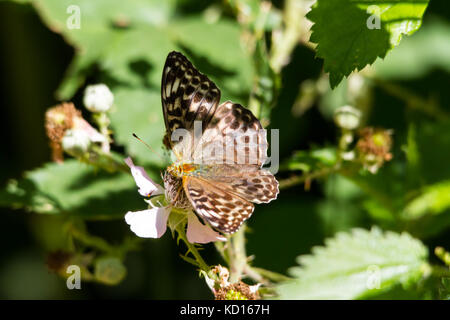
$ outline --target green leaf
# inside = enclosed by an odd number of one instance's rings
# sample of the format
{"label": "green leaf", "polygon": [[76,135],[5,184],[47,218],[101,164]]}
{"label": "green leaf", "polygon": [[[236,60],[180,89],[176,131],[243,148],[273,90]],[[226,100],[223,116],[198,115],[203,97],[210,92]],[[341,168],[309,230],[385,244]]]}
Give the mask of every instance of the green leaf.
{"label": "green leaf", "polygon": [[[353,70],[360,70],[369,64],[373,64],[378,57],[384,58],[389,50],[398,45],[403,34],[411,35],[420,27],[423,14],[428,4],[428,0],[397,0],[393,1],[383,0],[368,1],[364,0],[318,0],[307,16],[313,23],[311,41],[318,44],[317,49],[317,56],[324,59],[324,70],[330,73],[330,84],[332,88],[336,87],[344,77],[349,75]],[[373,8],[378,8],[380,23],[380,28],[369,29],[369,17],[374,13]]]}
{"label": "green leaf", "polygon": [[431,214],[433,215],[440,214],[450,209],[450,179],[433,185],[428,186],[424,188],[422,193],[407,204],[402,214],[403,218],[408,220],[413,219],[417,219],[427,214]]}
{"label": "green leaf", "polygon": [[[245,105],[252,82],[252,65],[250,57],[245,54],[240,42],[240,26],[235,20],[221,19],[212,23],[207,21],[201,14],[193,14],[187,17],[180,15],[173,19],[174,1],[164,1],[164,5],[158,1],[135,0],[130,2],[102,0],[95,1],[95,4],[85,0],[67,1],[37,1],[36,9],[50,29],[60,33],[64,39],[75,47],[75,56],[57,93],[60,99],[69,100],[85,83],[87,77],[91,77],[110,86],[115,96],[115,106],[110,113],[115,142],[125,147],[126,153],[136,159],[140,165],[149,165],[156,169],[167,163],[131,136],[134,131],[157,152],[161,153],[163,135],[165,131],[161,108],[160,87],[162,70],[168,53],[173,50],[179,50],[186,54],[201,72],[208,75],[222,90],[222,100],[230,99]],[[81,29],[70,29],[66,27],[66,21],[70,15],[66,11],[69,5],[78,5],[81,13]],[[154,178],[158,174],[157,170],[153,170]]]}
{"label": "green leaf", "polygon": [[[196,16],[174,20],[168,31],[174,41],[188,56],[199,70],[215,82],[222,92],[221,100],[231,100],[246,105],[252,81],[253,70],[250,56],[245,53],[242,47],[240,40],[241,31],[239,25],[234,21],[224,19],[220,20],[213,24],[208,23],[202,17]],[[158,70],[158,75],[162,72]]]}
{"label": "green leaf", "polygon": [[[134,89],[130,88],[120,88],[114,91],[115,97],[115,103],[114,107],[109,113],[114,134],[114,138],[117,143],[125,146],[125,153],[133,158],[137,165],[153,164],[159,166],[167,164],[162,157],[164,153],[162,141],[165,132],[160,93],[153,90],[147,90],[139,88]],[[148,149],[145,145],[133,137],[132,133],[136,134],[144,141],[152,147],[153,151]],[[159,178],[159,170],[148,171],[152,178]]]}
{"label": "green leaf", "polygon": [[[135,0],[126,3],[118,0],[101,0],[93,2],[88,0],[42,0],[32,2],[44,21],[51,30],[62,34],[65,39],[77,49],[76,54],[57,93],[58,97],[63,100],[71,98],[75,92],[84,82],[87,76],[92,74],[95,64],[102,70],[106,70],[123,75],[123,68],[129,68],[128,64],[141,57],[159,53],[158,48],[164,49],[163,43],[159,41],[158,46],[147,40],[149,33],[155,36],[162,35],[151,27],[166,25],[172,12],[172,1],[165,1],[163,5],[158,1]],[[76,6],[80,9],[81,23],[79,28],[67,28],[67,22],[72,13],[66,11],[71,6]],[[140,76],[129,70],[129,75],[125,80],[129,81],[134,74],[134,80]],[[128,27],[123,29],[116,26],[125,23]],[[113,65],[112,61],[119,62],[123,65]],[[119,56],[119,61],[115,60]]]}
{"label": "green leaf", "polygon": [[[244,54],[240,41],[240,29],[237,22],[224,19],[210,24],[200,15],[170,19],[173,10],[172,1],[165,1],[163,6],[157,1],[135,0],[131,2],[100,0],[93,4],[87,0],[67,1],[50,1],[39,1],[37,8],[44,21],[53,30],[61,33],[67,41],[77,48],[76,55],[59,90],[59,98],[68,100],[83,82],[87,75],[93,72],[92,68],[95,64],[105,73],[106,79],[116,85],[153,87],[159,92],[162,69],[168,52],[181,49],[191,57],[195,65],[204,73],[208,74],[224,90],[224,99],[238,98],[243,94],[248,94],[251,82],[252,68],[250,57]],[[82,17],[81,29],[68,29],[65,24],[68,17],[66,10],[69,5],[79,5]],[[115,27],[116,21],[127,21],[127,28]]]}
{"label": "green leaf", "polygon": [[382,61],[376,61],[374,65],[375,73],[378,77],[386,79],[403,79],[418,78],[425,75],[435,69],[439,68],[450,72],[450,59],[448,59],[448,53],[450,50],[450,25],[447,21],[443,21],[436,19],[429,19],[413,37],[409,37],[403,40],[399,46],[394,50]]}
{"label": "green leaf", "polygon": [[61,164],[53,163],[47,164],[42,168],[27,172],[21,180],[11,180],[4,190],[0,190],[0,205],[26,209],[37,213],[54,214],[68,213],[90,219],[113,218],[122,218],[127,211],[142,209],[145,205],[138,193],[133,179],[130,174],[118,173],[110,174],[103,171],[96,172],[94,168],[73,160],[68,160]]}
{"label": "green leaf", "polygon": [[301,266],[292,268],[290,274],[295,280],[279,285],[277,289],[280,299],[355,299],[379,294],[399,284],[407,287],[415,283],[424,276],[424,271],[427,265],[426,259],[428,254],[426,247],[418,240],[405,233],[401,234],[390,232],[383,233],[378,227],[371,230],[355,229],[350,233],[338,233],[334,238],[326,240],[325,247],[314,247],[312,255],[306,255],[298,257],[298,261]]}

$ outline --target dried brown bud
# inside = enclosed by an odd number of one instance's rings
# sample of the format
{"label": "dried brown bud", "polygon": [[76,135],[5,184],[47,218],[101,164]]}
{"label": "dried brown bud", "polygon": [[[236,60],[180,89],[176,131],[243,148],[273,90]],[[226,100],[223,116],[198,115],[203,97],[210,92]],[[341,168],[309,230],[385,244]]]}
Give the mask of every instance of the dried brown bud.
{"label": "dried brown bud", "polygon": [[385,161],[389,161],[393,158],[390,152],[392,145],[392,131],[379,128],[366,127],[359,131],[359,139],[356,146],[360,156],[360,159],[368,170],[374,173],[382,166]]}
{"label": "dried brown bud", "polygon": [[229,272],[227,268],[220,265],[216,265],[211,271],[214,275],[215,280],[211,278],[207,277],[207,283],[210,288],[214,294],[216,300],[256,300],[260,299],[258,291],[260,284],[252,285],[251,286],[241,281],[235,283],[231,283],[228,281],[230,276]]}
{"label": "dried brown bud", "polygon": [[75,118],[81,118],[81,112],[75,108],[75,106],[71,103],[65,102],[61,104],[53,107],[48,110],[45,115],[45,127],[47,135],[50,140],[50,146],[52,150],[52,157],[54,161],[59,162],[63,162],[63,151],[61,142],[65,134],[66,130],[73,128]]}
{"label": "dried brown bud", "polygon": [[[83,119],[80,111],[76,109],[73,103],[66,102],[51,108],[46,112],[45,121],[45,126],[47,134],[50,140],[50,146],[52,150],[52,157],[55,162],[63,162],[63,150],[73,155],[72,149],[82,149],[86,149],[91,142],[102,142],[106,141],[106,138],[86,121]],[[70,130],[71,136],[70,143],[63,144],[63,138],[67,135]],[[72,147],[62,148],[69,144]],[[80,146],[80,140],[83,140],[81,144]],[[81,137],[85,139],[80,139]]]}
{"label": "dried brown bud", "polygon": [[57,251],[50,252],[47,256],[46,263],[47,268],[51,271],[57,273],[64,271],[66,267],[70,264],[70,260],[72,259],[73,255],[72,253],[65,251],[61,250],[57,250]]}
{"label": "dried brown bud", "polygon": [[226,287],[222,287],[215,291],[215,299],[218,300],[256,300],[261,299],[257,290],[257,286],[250,286],[241,281],[231,284]]}

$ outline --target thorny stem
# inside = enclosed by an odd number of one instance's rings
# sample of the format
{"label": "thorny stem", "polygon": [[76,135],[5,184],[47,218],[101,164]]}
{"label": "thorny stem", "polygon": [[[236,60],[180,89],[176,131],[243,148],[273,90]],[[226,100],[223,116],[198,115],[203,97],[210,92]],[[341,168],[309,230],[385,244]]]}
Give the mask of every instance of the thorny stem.
{"label": "thorny stem", "polygon": [[216,249],[219,253],[224,261],[229,265],[229,258],[227,253],[225,249],[225,246],[223,242],[215,241],[214,244]]}
{"label": "thorny stem", "polygon": [[201,256],[196,246],[188,241],[184,230],[184,228],[182,232],[178,231],[179,236],[182,241],[183,239],[183,241],[188,248],[188,253],[190,252],[194,258],[197,263],[199,268],[203,271],[208,272],[210,268],[208,265]]}
{"label": "thorny stem", "polygon": [[[174,229],[177,231],[179,239],[180,239],[184,242],[188,249],[186,255],[190,253],[193,257],[197,266],[203,271],[207,273],[210,269],[209,265],[206,263],[200,254],[196,246],[188,241],[186,234],[186,217],[184,220],[179,222]],[[187,213],[183,210],[174,208],[173,207],[171,215],[174,212],[185,215]],[[191,262],[189,259],[185,259],[186,261]],[[184,259],[188,257],[183,256]]]}

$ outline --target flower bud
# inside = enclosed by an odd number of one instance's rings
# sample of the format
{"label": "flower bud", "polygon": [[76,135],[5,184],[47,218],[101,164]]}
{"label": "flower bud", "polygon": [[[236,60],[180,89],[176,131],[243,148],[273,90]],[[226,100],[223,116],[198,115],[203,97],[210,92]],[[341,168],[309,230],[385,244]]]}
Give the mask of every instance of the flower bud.
{"label": "flower bud", "polygon": [[88,134],[84,130],[70,129],[72,130],[67,130],[62,140],[62,146],[63,150],[70,154],[74,156],[81,156],[88,151],[91,141]]}
{"label": "flower bud", "polygon": [[85,106],[89,111],[94,112],[104,112],[108,111],[111,107],[114,101],[114,97],[112,93],[108,87],[104,84],[98,84],[92,85],[86,87],[84,95],[83,102]]}
{"label": "flower bud", "polygon": [[351,106],[346,105],[337,109],[334,114],[334,119],[336,124],[341,128],[349,130],[353,130],[357,128],[359,126],[360,122],[361,114],[360,110],[357,109]]}
{"label": "flower bud", "polygon": [[357,143],[356,148],[359,154],[359,157],[364,167],[372,173],[376,173],[381,166],[387,161],[391,161],[392,157],[391,151],[392,145],[392,131],[379,128],[366,127],[360,130],[359,135],[360,137]]}
{"label": "flower bud", "polygon": [[97,281],[109,285],[117,285],[125,278],[127,271],[121,260],[119,258],[110,256],[105,256],[97,259],[95,263],[94,274]]}

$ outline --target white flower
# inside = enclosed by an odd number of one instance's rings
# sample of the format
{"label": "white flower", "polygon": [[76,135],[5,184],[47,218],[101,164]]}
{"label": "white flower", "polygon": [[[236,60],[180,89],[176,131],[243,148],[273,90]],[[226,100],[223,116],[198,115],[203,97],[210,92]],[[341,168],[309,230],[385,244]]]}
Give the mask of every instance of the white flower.
{"label": "white flower", "polygon": [[[230,283],[229,280],[230,275],[228,269],[220,265],[216,265],[211,271],[216,275],[215,279],[209,277],[207,273],[203,271],[203,275],[208,286],[217,299],[228,299],[227,294],[231,292],[239,292],[247,298],[252,300],[259,299],[258,289],[260,288],[261,284],[259,283],[250,286],[240,281],[234,283]],[[248,291],[242,289],[243,287],[247,287]]]}
{"label": "white flower", "polygon": [[125,216],[125,220],[130,226],[131,231],[135,233],[138,236],[144,238],[160,238],[165,232],[167,228],[167,222],[170,211],[166,206],[161,208],[153,208],[141,211],[133,212],[128,212]]}
{"label": "white flower", "polygon": [[77,155],[81,155],[88,151],[91,141],[88,134],[84,130],[76,129],[68,129],[65,134],[61,141],[63,149],[67,152],[71,154]]}
{"label": "white flower", "polygon": [[351,106],[346,105],[341,107],[337,109],[336,110],[334,114],[334,119],[337,125],[342,128],[350,130],[354,130],[355,129],[359,126],[360,122],[361,115],[361,111]]}
{"label": "white flower", "polygon": [[114,97],[112,93],[108,87],[104,84],[97,84],[95,85],[90,85],[86,87],[83,100],[85,106],[89,111],[94,112],[104,112],[108,111],[111,107],[114,101]]}
{"label": "white flower", "polygon": [[[167,223],[171,208],[170,206],[162,207],[155,207],[150,203],[152,207],[146,210],[134,212],[128,211],[125,216],[125,220],[130,226],[131,231],[140,237],[147,238],[159,238],[167,231]],[[214,241],[226,241],[225,237],[215,231],[210,227],[201,223],[193,212],[188,212],[188,218],[186,236],[189,242],[194,243],[206,243]],[[139,193],[145,197],[164,194],[164,189],[149,178],[143,167],[135,166],[130,156],[124,161],[130,168],[133,177],[139,189]]]}
{"label": "white flower", "polygon": [[107,140],[104,135],[103,135],[99,132],[87,122],[87,121],[80,117],[74,117],[73,120],[73,128],[76,130],[81,130],[85,132],[89,138],[91,142],[102,142],[107,141]]}
{"label": "white flower", "polygon": [[199,243],[203,244],[214,241],[226,241],[225,237],[216,232],[210,227],[201,223],[193,212],[188,213],[188,225],[186,235],[189,242],[194,243]]}
{"label": "white flower", "polygon": [[125,163],[130,167],[132,175],[139,189],[140,194],[145,197],[149,197],[153,195],[158,195],[164,193],[164,189],[160,185],[156,184],[153,180],[149,178],[143,167],[135,166],[131,158],[129,157],[125,159]]}

